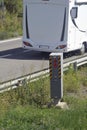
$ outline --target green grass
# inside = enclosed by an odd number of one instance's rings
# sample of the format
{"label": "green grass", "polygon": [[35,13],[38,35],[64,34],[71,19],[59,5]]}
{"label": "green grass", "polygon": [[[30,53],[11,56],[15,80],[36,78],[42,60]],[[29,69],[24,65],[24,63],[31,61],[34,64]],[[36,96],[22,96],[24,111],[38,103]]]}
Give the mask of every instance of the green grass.
{"label": "green grass", "polygon": [[[49,78],[40,78],[40,80],[31,83],[27,83],[25,82],[24,86],[18,88],[2,94],[0,94],[0,130],[87,130],[87,79],[86,81],[87,75],[87,67],[86,67],[79,69],[78,72],[75,72],[71,69],[67,72],[64,73],[64,98],[63,96],[64,101],[66,101],[70,109],[66,110],[59,109],[54,106],[48,108],[46,104],[51,101],[50,96],[50,86],[49,82],[50,82]],[[71,81],[68,80],[72,79],[71,80]]]}
{"label": "green grass", "polygon": [[[10,110],[9,110],[0,122],[1,130],[5,129],[8,130],[40,130],[72,130],[86,130],[87,128],[87,102],[85,101],[81,101],[78,103],[80,103],[78,107],[74,108],[70,108],[70,110],[62,110],[53,108],[47,109],[48,108],[41,109],[36,107],[26,106],[19,106]],[[73,101],[72,103],[74,103]],[[82,106],[83,104],[83,108]]]}
{"label": "green grass", "polygon": [[[23,4],[22,0],[18,0],[12,1],[8,0],[4,0],[4,8],[1,4],[0,9],[0,40],[8,39],[10,38],[22,36],[22,18],[21,14],[23,11]],[[0,0],[1,1],[3,0]]]}
{"label": "green grass", "polygon": [[18,14],[12,14],[6,13],[5,17],[2,18],[4,19],[0,19],[0,40],[2,40],[14,37],[18,37],[22,35],[22,18],[18,18],[17,15]]}

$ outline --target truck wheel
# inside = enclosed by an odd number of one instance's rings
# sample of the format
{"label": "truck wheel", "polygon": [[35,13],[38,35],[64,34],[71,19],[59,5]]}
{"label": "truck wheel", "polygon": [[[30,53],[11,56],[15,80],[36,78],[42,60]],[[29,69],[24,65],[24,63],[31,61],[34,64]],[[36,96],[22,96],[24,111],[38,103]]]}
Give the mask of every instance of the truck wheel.
{"label": "truck wheel", "polygon": [[87,41],[85,44],[85,52],[87,52]]}
{"label": "truck wheel", "polygon": [[80,50],[80,55],[83,55],[85,52],[85,46],[86,45],[82,44],[82,48]]}

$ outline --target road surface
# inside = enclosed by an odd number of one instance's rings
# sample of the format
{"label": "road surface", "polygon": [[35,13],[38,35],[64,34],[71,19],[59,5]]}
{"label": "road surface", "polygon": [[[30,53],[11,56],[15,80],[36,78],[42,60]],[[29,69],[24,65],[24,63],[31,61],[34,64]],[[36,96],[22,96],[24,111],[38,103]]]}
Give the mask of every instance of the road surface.
{"label": "road surface", "polygon": [[0,83],[14,79],[18,78],[25,75],[39,71],[45,68],[48,68],[49,66],[49,60],[48,62],[49,57],[49,53],[45,53],[33,51],[23,49],[22,46],[22,42],[21,38],[17,38],[17,39],[6,40],[4,41],[0,41]]}

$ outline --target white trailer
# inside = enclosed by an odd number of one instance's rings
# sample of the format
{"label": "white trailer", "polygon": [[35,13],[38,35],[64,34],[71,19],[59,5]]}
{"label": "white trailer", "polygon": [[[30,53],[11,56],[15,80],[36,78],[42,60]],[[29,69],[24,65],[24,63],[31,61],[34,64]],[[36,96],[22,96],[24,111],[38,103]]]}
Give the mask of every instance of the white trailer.
{"label": "white trailer", "polygon": [[77,50],[79,50],[83,53],[86,50],[87,46],[87,0],[24,0],[23,3],[23,46],[24,48],[34,50],[48,52],[69,52]]}

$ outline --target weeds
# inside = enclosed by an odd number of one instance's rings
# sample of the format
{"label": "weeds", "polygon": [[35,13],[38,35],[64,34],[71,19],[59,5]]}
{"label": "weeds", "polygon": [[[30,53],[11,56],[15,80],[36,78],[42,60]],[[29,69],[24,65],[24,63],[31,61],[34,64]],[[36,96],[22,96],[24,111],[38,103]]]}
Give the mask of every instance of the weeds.
{"label": "weeds", "polygon": [[22,17],[19,17],[18,14],[22,12],[23,8],[22,6],[23,4],[21,0],[17,1],[18,0],[14,1],[4,0],[4,6],[5,4],[4,8],[2,5],[0,8],[0,40],[6,39],[14,37],[18,37],[18,36],[22,35]]}
{"label": "weeds", "polygon": [[[0,130],[5,130],[3,129],[10,130],[57,130],[86,130],[87,128],[87,90],[86,92],[87,88],[86,82],[87,83],[86,79],[87,75],[87,68],[82,68],[77,71],[79,72],[75,72],[71,69],[68,71],[64,73],[64,99],[67,103],[69,106],[69,110],[62,110],[53,108],[47,109],[48,108],[40,109],[50,101],[49,79],[48,77],[42,78],[42,77],[37,81],[35,81],[31,83],[24,82],[23,86],[21,86],[16,89],[0,94]],[[84,98],[84,93],[82,93],[82,91],[85,87],[85,90],[84,90],[86,94]]]}
{"label": "weeds", "polygon": [[[11,104],[9,105],[13,105],[15,106],[19,104],[20,105],[35,105],[39,107],[43,107],[42,106],[47,104],[50,100],[50,82],[48,77],[45,78],[41,77],[40,78],[38,81],[31,82],[30,84],[30,81],[28,82],[25,80],[24,84],[21,86],[20,86],[16,89],[14,89],[10,91],[6,92],[3,94],[1,94],[0,102],[2,102],[3,99],[8,105]],[[84,71],[87,69],[82,69],[77,72],[78,73],[74,72],[71,68],[70,70],[64,73],[64,81],[63,85],[64,83],[63,89],[64,87],[64,96],[65,94],[69,94],[73,95],[74,93],[74,96],[78,96],[78,95],[82,89],[84,89],[85,86],[85,94],[87,90],[87,84],[86,86],[87,82],[86,78],[87,76],[87,71]]]}
{"label": "weeds", "polygon": [[[34,105],[38,107],[42,107],[42,106],[47,104],[47,103],[50,99],[50,98],[49,94],[50,96],[49,88],[50,88],[48,84],[49,84],[49,78],[43,78],[41,77],[38,81],[30,82],[32,83],[28,82],[28,84],[26,80],[23,85],[18,87],[17,89],[14,89],[4,93],[4,100],[7,100],[8,98],[8,103],[10,103],[10,105],[16,107],[14,106],[20,105],[24,105],[22,106],[27,105]],[[2,94],[1,96],[3,97]]]}
{"label": "weeds", "polygon": [[67,72],[65,72],[64,77],[64,91],[67,92],[74,92],[74,93],[78,92],[79,88],[80,88],[80,84],[78,74],[77,73],[72,70],[74,69],[69,69],[69,71]]}
{"label": "weeds", "polygon": [[7,12],[6,15],[1,21],[0,19],[0,40],[6,39],[14,37],[18,37],[18,36],[22,35],[22,19],[18,19],[16,14],[12,15],[14,14],[10,15],[12,14],[9,15]]}

